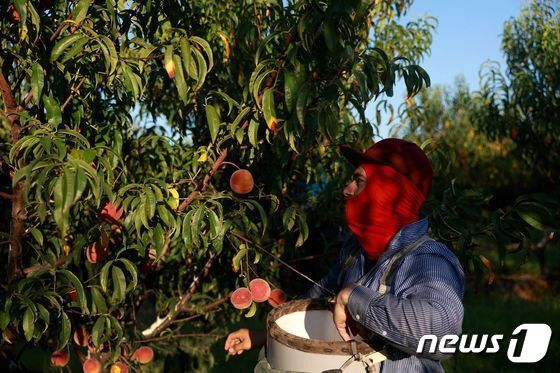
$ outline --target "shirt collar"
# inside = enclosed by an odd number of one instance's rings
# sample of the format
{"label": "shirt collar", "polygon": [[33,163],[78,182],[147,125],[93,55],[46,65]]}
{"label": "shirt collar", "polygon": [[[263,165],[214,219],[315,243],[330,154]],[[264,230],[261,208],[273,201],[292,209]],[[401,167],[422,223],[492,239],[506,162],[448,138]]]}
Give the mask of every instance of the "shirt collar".
{"label": "shirt collar", "polygon": [[429,218],[425,217],[417,221],[404,226],[405,227],[401,228],[391,240],[388,246],[386,251],[382,254],[380,258],[384,258],[392,255],[409,244],[415,241],[425,234],[427,233],[429,224],[428,223],[428,219]]}

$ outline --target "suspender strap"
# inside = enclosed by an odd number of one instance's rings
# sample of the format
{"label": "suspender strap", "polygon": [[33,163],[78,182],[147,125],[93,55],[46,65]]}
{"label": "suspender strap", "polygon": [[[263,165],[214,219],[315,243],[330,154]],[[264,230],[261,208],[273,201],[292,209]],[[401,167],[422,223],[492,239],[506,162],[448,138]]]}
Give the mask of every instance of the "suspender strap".
{"label": "suspender strap", "polygon": [[422,245],[426,242],[433,239],[426,235],[424,235],[404,248],[403,248],[392,257],[385,270],[381,277],[378,292],[381,294],[385,294],[390,290],[390,286],[386,285],[389,283],[390,284],[392,279],[393,273],[393,268],[395,263],[402,257],[413,250]]}

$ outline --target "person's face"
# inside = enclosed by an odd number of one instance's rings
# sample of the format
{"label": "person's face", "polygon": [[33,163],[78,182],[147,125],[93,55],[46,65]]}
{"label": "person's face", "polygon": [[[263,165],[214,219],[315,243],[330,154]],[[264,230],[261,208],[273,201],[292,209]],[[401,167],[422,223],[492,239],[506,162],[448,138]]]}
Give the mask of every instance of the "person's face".
{"label": "person's face", "polygon": [[359,193],[365,188],[367,180],[367,176],[365,170],[359,165],[354,172],[352,178],[343,190],[343,194],[345,198],[349,198],[355,196]]}

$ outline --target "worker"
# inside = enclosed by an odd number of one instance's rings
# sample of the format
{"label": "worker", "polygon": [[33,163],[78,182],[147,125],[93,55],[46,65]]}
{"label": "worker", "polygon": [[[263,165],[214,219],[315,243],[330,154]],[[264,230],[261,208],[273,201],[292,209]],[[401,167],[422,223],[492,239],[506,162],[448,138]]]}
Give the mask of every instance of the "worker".
{"label": "worker", "polygon": [[[386,359],[375,366],[375,370],[383,372],[443,372],[441,361],[451,356],[437,351],[429,352],[429,343],[418,353],[419,341],[424,335],[434,335],[439,339],[445,335],[461,335],[463,317],[464,273],[456,256],[443,244],[428,237],[428,218],[419,215],[432,183],[433,170],[425,153],[414,143],[399,139],[389,138],[378,142],[364,152],[345,146],[340,147],[341,154],[356,167],[352,178],[344,189],[346,223],[352,234],[342,247],[338,261],[324,277],[304,295],[309,298],[327,297],[330,292],[337,294],[333,314],[335,325],[344,341],[354,338],[352,330],[359,330],[361,336],[383,342]],[[224,347],[232,355],[263,346],[266,341],[266,332],[252,331],[241,329],[229,334]],[[264,358],[256,367],[263,371],[270,367]]]}

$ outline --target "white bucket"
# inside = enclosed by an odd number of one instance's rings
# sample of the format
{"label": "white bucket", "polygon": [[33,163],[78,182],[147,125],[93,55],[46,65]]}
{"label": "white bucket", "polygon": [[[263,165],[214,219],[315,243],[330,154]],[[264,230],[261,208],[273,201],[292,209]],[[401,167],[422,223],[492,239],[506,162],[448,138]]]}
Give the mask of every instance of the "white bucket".
{"label": "white bucket", "polygon": [[[333,322],[332,305],[324,300],[297,300],[284,304],[270,312],[267,321],[267,358],[272,368],[298,372],[320,372],[339,369],[347,363],[343,370],[344,373],[363,373],[367,371],[367,366],[364,361],[353,360],[351,343],[342,340]],[[363,341],[356,341],[355,348],[362,358],[367,357],[370,365],[385,359],[385,357]]]}

